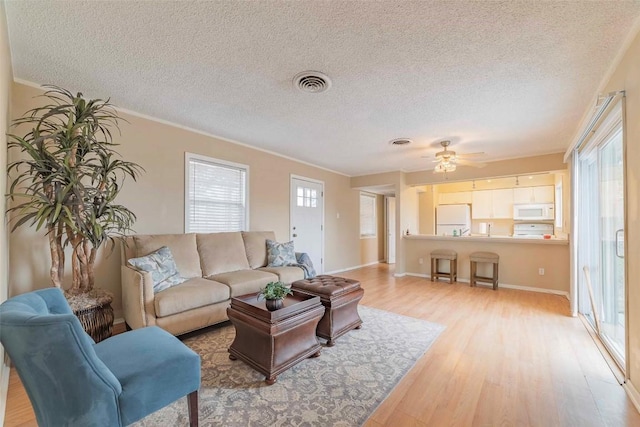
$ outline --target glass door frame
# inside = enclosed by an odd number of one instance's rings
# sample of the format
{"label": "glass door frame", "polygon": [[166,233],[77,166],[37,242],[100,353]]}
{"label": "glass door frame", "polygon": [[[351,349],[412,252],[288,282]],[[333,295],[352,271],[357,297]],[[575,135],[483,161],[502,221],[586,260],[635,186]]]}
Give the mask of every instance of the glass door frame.
{"label": "glass door frame", "polygon": [[[593,114],[599,118],[593,120],[588,131],[584,131],[583,135],[587,135],[578,143],[572,151],[572,180],[571,185],[573,193],[571,210],[573,222],[571,227],[574,237],[572,244],[572,267],[571,271],[572,293],[572,300],[571,304],[573,316],[582,311],[585,306],[584,295],[586,291],[583,285],[583,273],[580,263],[580,248],[584,248],[583,238],[580,234],[585,232],[580,216],[581,197],[586,197],[583,182],[586,177],[582,176],[583,172],[581,162],[585,155],[596,155],[596,180],[598,187],[598,196],[596,200],[598,213],[596,218],[597,224],[591,224],[598,228],[598,240],[596,249],[598,261],[600,264],[601,250],[600,229],[602,225],[600,214],[600,160],[599,152],[601,148],[612,142],[617,133],[621,131],[622,145],[622,180],[624,200],[623,207],[624,241],[628,243],[627,213],[628,196],[626,156],[627,140],[626,142],[625,103],[624,91],[608,95],[610,102],[600,111]],[[624,270],[624,354],[613,348],[607,337],[596,334],[615,362],[628,378],[629,349],[628,310],[629,303],[628,298],[629,287],[628,276],[628,256],[623,260]],[[597,333],[597,329],[593,317],[583,316]],[[601,278],[591,274],[595,280],[601,280]]]}

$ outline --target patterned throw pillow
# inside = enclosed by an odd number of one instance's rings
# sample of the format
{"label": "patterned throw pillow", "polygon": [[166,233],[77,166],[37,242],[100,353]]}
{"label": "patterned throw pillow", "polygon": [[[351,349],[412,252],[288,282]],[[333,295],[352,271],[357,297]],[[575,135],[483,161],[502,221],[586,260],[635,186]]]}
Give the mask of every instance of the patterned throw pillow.
{"label": "patterned throw pillow", "polygon": [[171,252],[166,245],[156,251],[142,257],[129,259],[128,264],[139,270],[151,273],[154,293],[156,293],[182,283],[188,280],[180,276]]}
{"label": "patterned throw pillow", "polygon": [[269,267],[277,267],[297,264],[294,249],[294,245],[293,241],[282,243],[267,239],[266,242],[267,246],[268,264]]}

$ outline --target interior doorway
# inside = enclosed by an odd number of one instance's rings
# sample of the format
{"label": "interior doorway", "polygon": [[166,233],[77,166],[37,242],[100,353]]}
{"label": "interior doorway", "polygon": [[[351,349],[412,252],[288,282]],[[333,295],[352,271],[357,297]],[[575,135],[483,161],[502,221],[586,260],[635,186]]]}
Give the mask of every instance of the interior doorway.
{"label": "interior doorway", "polygon": [[385,199],[385,257],[387,264],[395,264],[396,260],[396,200],[394,196],[387,196]]}

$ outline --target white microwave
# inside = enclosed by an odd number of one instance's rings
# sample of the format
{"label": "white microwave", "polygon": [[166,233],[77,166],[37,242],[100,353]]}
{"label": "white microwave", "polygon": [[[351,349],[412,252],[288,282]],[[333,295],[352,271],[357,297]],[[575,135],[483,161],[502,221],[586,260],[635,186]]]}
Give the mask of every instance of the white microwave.
{"label": "white microwave", "polygon": [[554,203],[539,203],[537,204],[514,204],[514,209],[513,220],[554,220],[555,216]]}

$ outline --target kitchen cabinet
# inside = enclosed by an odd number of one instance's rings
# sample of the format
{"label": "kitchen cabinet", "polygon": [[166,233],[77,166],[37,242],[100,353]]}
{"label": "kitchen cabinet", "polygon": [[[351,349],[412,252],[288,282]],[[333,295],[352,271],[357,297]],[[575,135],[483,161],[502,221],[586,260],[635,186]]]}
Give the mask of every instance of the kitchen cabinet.
{"label": "kitchen cabinet", "polygon": [[513,203],[517,204],[530,203],[554,203],[554,186],[547,186],[519,187],[513,189]]}
{"label": "kitchen cabinet", "polygon": [[494,190],[481,190],[472,192],[472,219],[508,219],[513,218],[513,202],[514,198],[512,189],[498,189]]}
{"label": "kitchen cabinet", "polygon": [[440,193],[438,196],[438,205],[461,204],[468,204],[472,203],[472,196],[471,192],[453,192],[449,193]]}
{"label": "kitchen cabinet", "polygon": [[512,189],[499,189],[497,190],[492,190],[492,204],[493,214],[492,218],[501,219],[509,219],[513,218],[513,203],[514,198]]}
{"label": "kitchen cabinet", "polygon": [[491,194],[492,190],[484,190],[480,191],[472,191],[472,219],[477,219],[492,218],[492,196]]}

